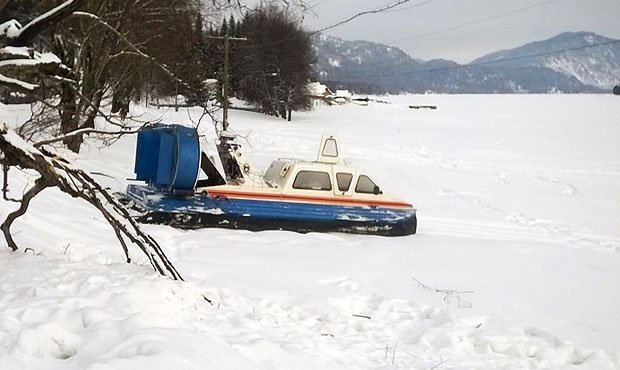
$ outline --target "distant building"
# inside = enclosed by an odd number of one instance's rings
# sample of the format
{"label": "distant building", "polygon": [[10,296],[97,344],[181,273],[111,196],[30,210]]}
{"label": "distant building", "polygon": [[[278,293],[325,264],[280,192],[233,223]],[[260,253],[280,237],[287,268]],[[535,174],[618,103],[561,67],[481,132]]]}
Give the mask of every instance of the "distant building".
{"label": "distant building", "polygon": [[352,95],[350,91],[348,90],[336,90],[336,95],[335,93],[334,101],[336,101],[336,103],[341,104],[350,103],[352,99]]}
{"label": "distant building", "polygon": [[332,91],[326,86],[318,82],[310,82],[308,86],[310,92],[310,96],[313,101],[313,105],[332,105],[334,102],[334,95]]}

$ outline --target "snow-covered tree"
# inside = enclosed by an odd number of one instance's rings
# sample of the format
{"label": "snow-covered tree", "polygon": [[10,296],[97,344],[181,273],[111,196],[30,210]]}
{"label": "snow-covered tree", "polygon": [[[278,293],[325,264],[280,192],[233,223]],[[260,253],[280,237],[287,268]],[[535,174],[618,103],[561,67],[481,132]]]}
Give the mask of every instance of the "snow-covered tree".
{"label": "snow-covered tree", "polygon": [[[6,93],[39,94],[46,81],[60,81],[69,71],[62,66],[59,58],[52,53],[36,51],[33,46],[33,41],[36,36],[59,21],[67,17],[80,6],[83,0],[68,0],[33,19],[23,26],[19,21],[12,19],[3,22],[0,26],[0,86]],[[2,1],[0,5],[0,12],[7,5],[7,1]]]}

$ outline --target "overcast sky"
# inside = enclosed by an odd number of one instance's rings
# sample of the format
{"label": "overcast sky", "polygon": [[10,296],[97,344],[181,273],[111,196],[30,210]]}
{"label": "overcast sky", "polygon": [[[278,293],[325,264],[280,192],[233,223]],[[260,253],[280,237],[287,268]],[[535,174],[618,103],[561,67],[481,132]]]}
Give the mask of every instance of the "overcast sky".
{"label": "overcast sky", "polygon": [[[412,0],[384,13],[366,15],[324,33],[349,40],[367,40],[397,46],[415,58],[427,60],[437,58],[448,59],[463,63],[468,62],[489,52],[510,48],[529,42],[548,38],[565,31],[592,31],[607,37],[620,39],[620,0]],[[308,29],[315,30],[331,25],[362,11],[370,10],[394,3],[398,0],[308,0],[314,14],[306,14],[304,23]]]}

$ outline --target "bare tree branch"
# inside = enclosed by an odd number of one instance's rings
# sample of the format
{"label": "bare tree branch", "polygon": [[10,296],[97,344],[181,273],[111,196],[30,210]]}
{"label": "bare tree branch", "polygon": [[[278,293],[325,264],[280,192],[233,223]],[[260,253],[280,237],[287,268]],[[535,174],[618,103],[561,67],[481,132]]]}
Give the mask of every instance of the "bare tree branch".
{"label": "bare tree branch", "polygon": [[130,48],[132,49],[134,53],[151,62],[155,66],[163,72],[174,80],[179,83],[184,87],[193,90],[195,90],[185,82],[172,73],[167,66],[157,61],[152,57],[142,51],[130,41],[121,33],[113,27],[96,15],[89,13],[82,12],[76,11],[72,15],[81,17],[85,17],[96,21],[107,29],[112,32]]}
{"label": "bare tree branch", "polygon": [[65,140],[72,137],[80,135],[91,134],[96,134],[109,135],[120,136],[128,134],[133,134],[137,133],[140,129],[131,129],[116,131],[110,131],[102,130],[91,128],[84,128],[69,132],[69,133],[51,138],[50,139],[42,140],[33,144],[34,148],[40,148],[41,146],[46,145]]}
{"label": "bare tree branch", "polygon": [[19,217],[26,213],[31,200],[39,193],[51,185],[41,176],[30,189],[25,193],[23,197],[19,208],[15,211],[9,214],[5,220],[0,226],[0,229],[3,233],[9,247],[15,252],[18,248],[10,232],[10,228],[13,222]]}
{"label": "bare tree branch", "polygon": [[[36,54],[35,58],[24,59],[22,55],[18,55],[4,54],[4,57],[9,58],[5,60],[0,60],[0,71],[7,70],[19,70],[20,74],[41,75],[39,74],[54,75],[60,70],[60,61],[54,57],[42,59],[40,54]],[[1,74],[0,75],[0,85],[3,85],[15,91],[19,91],[25,93],[32,93],[40,87],[38,84],[28,82]]]}
{"label": "bare tree branch", "polygon": [[457,308],[471,308],[472,306],[470,302],[462,298],[461,295],[468,294],[472,294],[475,292],[470,290],[464,291],[457,290],[453,289],[439,289],[432,287],[428,286],[412,276],[412,278],[418,285],[420,287],[428,291],[441,294],[443,295],[443,301],[449,306],[450,302],[457,301]]}
{"label": "bare tree branch", "polygon": [[128,260],[130,260],[126,239],[136,246],[145,254],[153,268],[162,275],[167,276],[175,280],[184,280],[169,260],[157,242],[149,235],[145,233],[123,205],[84,171],[71,165],[61,157],[36,148],[26,142],[15,133],[4,127],[0,127],[0,150],[4,155],[2,162],[9,165],[32,169],[38,172],[41,177],[32,189],[27,192],[18,211],[11,214],[3,224],[3,230],[10,248],[14,250],[17,246],[10,236],[9,227],[13,220],[25,213],[29,201],[39,192],[46,187],[56,186],[63,192],[75,198],[81,198],[97,208],[112,227]]}
{"label": "bare tree branch", "polygon": [[[8,180],[9,166],[3,163],[2,166],[3,180],[2,189],[3,199],[5,200],[9,200],[7,195],[8,191]],[[3,153],[0,153],[0,157],[1,155],[3,158]],[[1,162],[1,157],[0,160]]]}

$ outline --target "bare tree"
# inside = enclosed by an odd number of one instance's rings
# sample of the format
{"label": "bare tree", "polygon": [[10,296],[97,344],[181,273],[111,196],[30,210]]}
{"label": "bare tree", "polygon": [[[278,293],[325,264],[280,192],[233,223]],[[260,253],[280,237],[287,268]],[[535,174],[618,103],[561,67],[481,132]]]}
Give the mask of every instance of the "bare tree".
{"label": "bare tree", "polygon": [[[54,83],[18,84],[5,78],[4,85],[13,84],[9,89],[28,94],[54,108],[58,116],[58,133],[65,134],[82,128],[94,128],[96,116],[104,116],[102,109],[103,102],[112,100],[112,113],[117,113],[122,120],[126,117],[130,101],[138,98],[147,86],[154,92],[164,94],[197,94],[202,87],[200,52],[195,52],[201,41],[202,34],[196,31],[198,5],[196,0],[106,0],[95,2],[79,0],[66,1],[51,10],[40,14],[48,3],[48,10],[57,1],[44,0],[31,10],[31,18],[49,19],[46,23],[32,22],[23,27],[16,21],[10,21],[3,24],[8,30],[5,37],[7,46],[21,46],[32,45],[34,37],[41,49],[53,52],[54,58],[40,58],[40,54],[34,53],[30,59],[42,59],[36,63],[38,69],[29,71],[30,79],[38,79],[40,69],[45,68],[43,76],[56,76],[54,69],[60,66],[68,67]],[[64,142],[70,150],[78,152],[83,140],[81,135],[73,135]],[[20,62],[20,72],[25,79],[24,62]],[[1,71],[12,67],[7,62],[3,62]]]}
{"label": "bare tree", "polygon": [[[78,129],[94,127],[94,119],[98,114],[103,101],[112,98],[112,113],[119,113],[122,119],[127,114],[130,101],[139,97],[147,84],[163,93],[172,95],[188,89],[200,89],[199,83],[191,86],[186,82],[199,74],[200,63],[196,61],[191,52],[194,36],[195,7],[192,0],[136,0],[132,1],[116,0],[107,0],[99,2],[91,2],[82,10],[94,16],[86,17],[83,13],[75,14],[54,31],[50,41],[52,49],[61,60],[74,71],[76,78],[72,81],[63,81],[59,88],[60,103],[58,107],[60,119],[60,133],[66,133]],[[82,136],[75,136],[65,142],[68,148],[77,152],[82,142]]]}
{"label": "bare tree", "polygon": [[[13,251],[18,248],[10,232],[10,227],[15,220],[26,212],[31,200],[44,189],[54,186],[73,197],[84,199],[98,209],[112,227],[122,247],[128,262],[131,260],[128,242],[139,247],[156,271],[173,279],[183,280],[181,276],[168,259],[156,241],[142,230],[124,207],[108,191],[103,188],[86,173],[59,156],[37,148],[27,143],[4,125],[0,129],[0,162],[3,167],[3,194],[6,198],[8,168],[13,166],[36,171],[39,175],[34,184],[24,195],[17,210],[9,214],[0,227],[8,245]],[[33,41],[34,35],[27,36],[35,27],[40,32],[64,17],[66,18],[79,4],[79,0],[69,0],[52,9],[23,27],[16,21],[9,21],[0,25],[0,55],[5,56],[0,65],[1,71],[9,70],[11,77],[0,73],[0,83],[3,87],[32,93],[41,87],[39,82],[49,78],[53,80],[62,79],[56,76],[56,72],[61,68],[59,59],[54,54],[38,54],[27,44]],[[34,68],[41,76],[33,77],[32,72]],[[8,69],[7,64],[14,68]]]}

